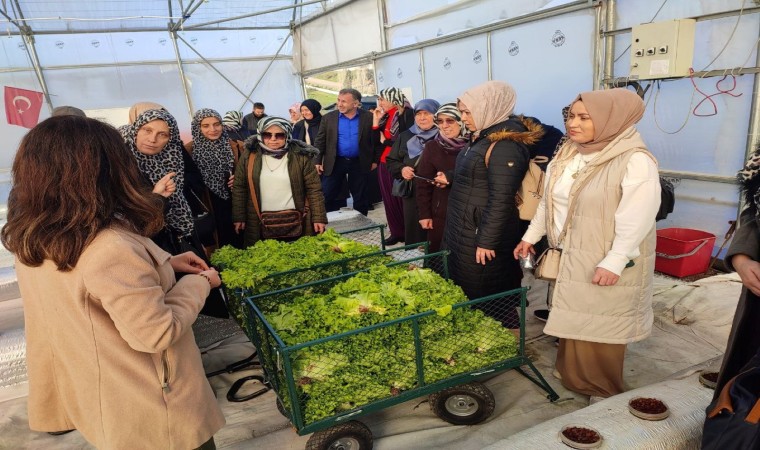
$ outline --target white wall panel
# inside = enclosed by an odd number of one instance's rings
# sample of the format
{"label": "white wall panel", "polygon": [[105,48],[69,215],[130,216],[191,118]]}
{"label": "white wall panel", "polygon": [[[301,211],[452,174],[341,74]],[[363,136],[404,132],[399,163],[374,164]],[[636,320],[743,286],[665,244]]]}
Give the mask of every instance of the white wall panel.
{"label": "white wall panel", "polygon": [[174,60],[175,56],[170,37],[168,32],[146,32],[144,33],[85,34],[49,35],[43,35],[35,36],[37,53],[42,66],[80,65],[140,61]]}
{"label": "white wall panel", "polygon": [[337,10],[330,14],[317,19],[296,30],[294,55],[302,57],[302,62],[296,60],[296,67],[302,67],[306,71],[328,66],[364,56],[381,50],[380,28],[376,0],[359,0]]}
{"label": "white wall panel", "polygon": [[515,87],[517,94],[516,112],[537,117],[542,121],[562,129],[561,109],[572,101],[579,92],[591,90],[593,85],[592,57],[593,51],[593,30],[595,19],[592,11],[583,11],[530,23],[524,24],[493,32],[491,45],[493,79],[506,81]]}
{"label": "white wall panel", "polygon": [[[280,47],[284,39],[288,38],[289,30],[223,30],[219,31],[193,31],[179,32],[178,34],[206,59],[253,57],[265,55],[274,55]],[[183,59],[197,60],[198,56],[183,42],[179,40],[178,45]],[[292,51],[292,39],[288,39],[279,55],[290,55]]]}
{"label": "white wall panel", "polygon": [[421,69],[419,51],[415,50],[382,58],[376,61],[376,74],[378,91],[388,87],[396,87],[405,89],[405,92],[411,92],[410,102],[415,102],[423,98]]}
{"label": "white wall panel", "polygon": [[462,92],[468,88],[488,80],[487,40],[485,35],[479,35],[424,48],[424,62],[426,90],[426,97],[435,99],[442,103],[453,102]]}
{"label": "white wall panel", "polygon": [[10,68],[31,67],[31,63],[28,56],[22,36],[4,36],[0,38],[0,68]]}
{"label": "white wall panel", "polygon": [[484,25],[501,20],[517,17],[534,12],[547,4],[549,0],[528,0],[507,2],[503,0],[451,0],[443,1],[415,0],[386,0],[390,26],[388,44],[390,48],[395,48],[428,40],[433,38]]}
{"label": "white wall panel", "polygon": [[[616,28],[628,28],[634,25],[651,22],[654,16],[654,22],[693,17],[709,14],[740,9],[744,2],[745,8],[754,7],[754,0],[706,0],[700,1],[682,0],[678,1],[670,0],[665,2],[649,0],[616,0],[617,20]],[[662,5],[662,9],[658,12]]]}

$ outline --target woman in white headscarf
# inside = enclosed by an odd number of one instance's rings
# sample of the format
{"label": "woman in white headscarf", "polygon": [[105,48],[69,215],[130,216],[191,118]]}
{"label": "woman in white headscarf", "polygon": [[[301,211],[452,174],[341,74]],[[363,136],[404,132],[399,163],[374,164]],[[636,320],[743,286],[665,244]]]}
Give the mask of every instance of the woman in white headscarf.
{"label": "woman in white headscarf", "polygon": [[[489,81],[465,91],[458,99],[457,104],[464,124],[472,133],[470,145],[459,153],[453,175],[449,180],[442,172],[437,179],[442,182],[451,183],[443,246],[450,250],[449,268],[451,277],[464,291],[469,298],[473,299],[521,287],[522,271],[511,253],[520,240],[522,228],[515,197],[527,170],[530,156],[527,146],[536,142],[543,134],[542,130],[528,127],[524,119],[513,114],[516,97],[514,89],[507,83],[500,81]],[[492,301],[484,311],[501,322],[505,327],[518,328],[520,323],[515,304],[503,304],[496,308]]]}

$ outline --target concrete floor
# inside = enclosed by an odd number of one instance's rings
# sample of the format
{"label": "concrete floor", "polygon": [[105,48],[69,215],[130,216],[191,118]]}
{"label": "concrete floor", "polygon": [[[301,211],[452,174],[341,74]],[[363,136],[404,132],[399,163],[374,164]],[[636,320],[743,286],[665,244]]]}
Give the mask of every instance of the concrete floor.
{"label": "concrete floor", "polygon": [[[555,339],[542,334],[543,323],[533,317],[533,309],[545,307],[547,284],[527,276],[523,283],[531,286],[528,296],[530,303],[526,316],[526,352],[561,398],[553,404],[546,399],[545,393],[515,371],[504,372],[484,382],[496,396],[496,410],[489,420],[476,426],[454,426],[442,421],[432,413],[424,396],[359,418],[372,430],[377,450],[415,449],[445,450],[480,449],[493,444],[497,448],[510,448],[517,443],[508,439],[534,426],[583,409],[588,405],[588,398],[566,390],[551,374],[556,353]],[[741,287],[737,275],[715,276],[687,284],[671,277],[655,276],[655,322],[652,337],[628,347],[625,370],[626,383],[633,389],[651,385],[670,379],[676,374],[704,367],[718,368]],[[210,378],[228,423],[215,437],[218,449],[303,449],[309,436],[298,436],[284,417],[277,412],[272,391],[244,403],[230,403],[224,397],[230,384],[243,376],[257,371],[244,371]],[[56,437],[28,430],[26,411],[26,385],[0,388],[0,449],[86,449],[93,448],[76,432]],[[210,372],[247,356],[254,350],[243,334],[238,334],[203,352],[205,368]],[[375,222],[384,223],[384,214],[381,205],[368,215]],[[704,408],[708,401],[697,398],[695,408]],[[0,307],[0,320],[4,313]]]}

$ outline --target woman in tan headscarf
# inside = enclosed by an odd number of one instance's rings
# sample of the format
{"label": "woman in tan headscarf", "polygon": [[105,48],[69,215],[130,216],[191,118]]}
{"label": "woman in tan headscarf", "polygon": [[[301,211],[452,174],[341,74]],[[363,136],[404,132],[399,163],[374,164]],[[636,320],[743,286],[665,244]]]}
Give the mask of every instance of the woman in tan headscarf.
{"label": "woman in tan headscarf", "polygon": [[569,140],[564,143],[548,168],[546,193],[528,230],[514,251],[514,258],[534,252],[533,245],[544,235],[548,235],[550,246],[562,248],[558,277],[554,287],[551,311],[544,332],[560,338],[555,374],[566,388],[592,397],[608,397],[624,391],[623,366],[626,344],[642,340],[650,334],[653,321],[652,303],[652,285],[655,253],[655,218],[660,202],[660,187],[656,160],[634,127],[644,114],[644,103],[634,92],[621,88],[581,93],[571,104],[566,124]]}
{"label": "woman in tan headscarf", "polygon": [[[544,132],[528,127],[523,118],[512,115],[517,95],[509,84],[499,81],[490,81],[467,90],[458,99],[457,104],[463,123],[473,134],[469,145],[458,153],[454,170],[445,174],[441,171],[436,178],[440,183],[451,184],[442,248],[449,249],[449,268],[451,279],[463,289],[468,298],[473,299],[517,288],[521,286],[522,270],[510,254],[521,238],[522,229],[515,199],[515,195],[528,168],[529,154],[527,146],[537,141]],[[496,305],[492,302],[485,302],[490,306],[483,311],[500,321],[507,328],[520,328],[515,302]]]}

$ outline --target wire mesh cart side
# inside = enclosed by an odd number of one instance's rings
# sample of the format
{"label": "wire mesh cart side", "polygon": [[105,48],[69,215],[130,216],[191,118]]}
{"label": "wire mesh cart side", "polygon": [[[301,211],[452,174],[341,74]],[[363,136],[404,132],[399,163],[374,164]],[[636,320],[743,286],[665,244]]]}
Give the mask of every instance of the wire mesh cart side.
{"label": "wire mesh cart side", "polygon": [[[551,402],[559,398],[524,352],[526,287],[366,326],[361,328],[294,344],[280,336],[258,305],[261,295],[245,298],[246,316],[251,339],[259,350],[264,371],[278,398],[278,407],[301,435],[312,433],[307,449],[327,449],[346,440],[357,449],[371,448],[371,432],[362,424],[351,419],[424,395],[430,395],[431,409],[442,419],[455,424],[475,424],[487,419],[492,414],[495,404],[492,393],[476,380],[487,374],[514,368],[546,392]],[[308,292],[319,283],[335,285],[356,275],[347,274],[309,285],[293,287],[287,290]],[[402,261],[390,265],[409,264],[414,261]]]}

